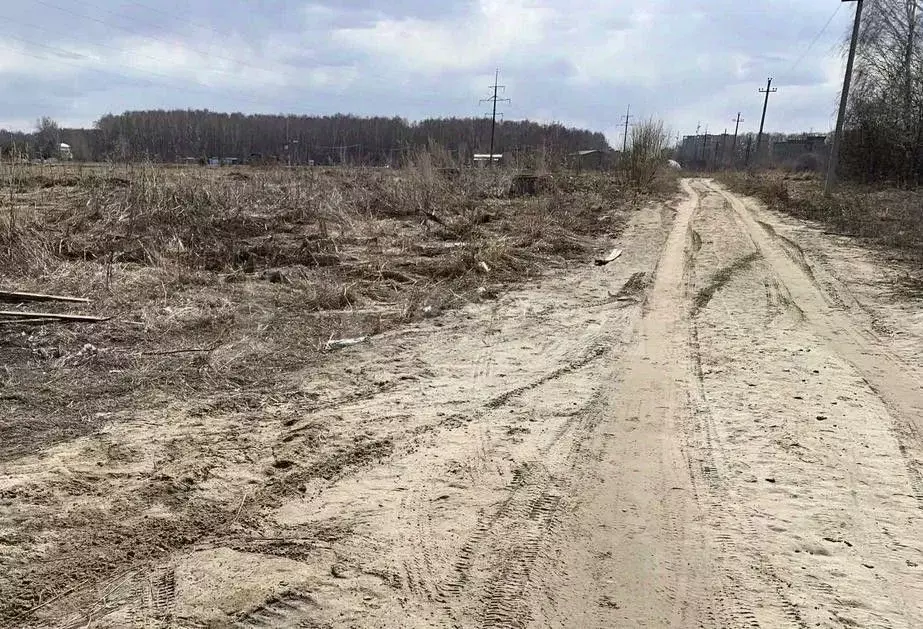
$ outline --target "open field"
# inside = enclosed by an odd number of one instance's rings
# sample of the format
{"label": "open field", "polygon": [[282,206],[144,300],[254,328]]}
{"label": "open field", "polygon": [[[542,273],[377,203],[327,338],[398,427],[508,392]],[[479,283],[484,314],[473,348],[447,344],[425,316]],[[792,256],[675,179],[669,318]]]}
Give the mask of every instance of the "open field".
{"label": "open field", "polygon": [[[637,195],[601,176],[556,176],[554,186],[538,196],[509,198],[510,174],[499,171],[441,171],[424,162],[407,171],[140,170],[86,174],[64,185],[26,184],[3,196],[3,288],[92,297],[91,305],[60,304],[60,310],[112,317],[96,325],[3,326],[0,401],[0,626],[11,627],[757,627],[923,626],[923,377],[921,301],[899,279],[916,271],[901,250],[874,250],[702,179],[684,180],[673,196]],[[327,350],[328,340],[363,338],[360,344]],[[605,266],[592,261],[615,247],[623,253]]]}
{"label": "open field", "polygon": [[[353,361],[325,348],[330,340],[410,334],[418,321],[442,327],[444,311],[494,301],[512,287],[574,264],[583,265],[620,233],[631,211],[646,200],[599,177],[559,177],[554,191],[539,197],[508,198],[511,174],[504,171],[441,172],[425,161],[405,171],[165,168],[153,167],[17,167],[3,192],[1,243],[3,288],[89,297],[88,306],[65,304],[56,310],[111,318],[100,325],[1,325],[3,360],[0,441],[3,546],[0,615],[8,627],[34,622],[27,611],[89,579],[111,578],[114,573],[200,542],[288,494],[392,453],[396,438],[345,433],[343,425],[317,423],[307,433],[307,452],[268,455],[254,444],[268,415],[274,424],[295,424],[304,414],[392,390],[402,381],[358,366],[345,382],[328,374],[331,363],[339,369]],[[39,496],[35,479],[10,477],[7,464],[37,451],[73,451],[80,459],[98,431],[127,430],[133,439],[104,447],[83,481],[52,475]],[[227,423],[228,440],[192,426]],[[153,417],[168,417],[168,435],[149,432]],[[219,448],[223,470],[202,451]],[[113,477],[132,481],[114,488]],[[152,451],[144,446],[149,438],[159,443]]]}
{"label": "open field", "polygon": [[25,172],[14,195],[15,206],[3,210],[3,282],[20,290],[80,295],[94,301],[78,312],[113,318],[103,326],[77,328],[3,328],[8,369],[5,385],[16,394],[5,401],[31,419],[8,423],[0,454],[28,453],[36,443],[77,436],[98,426],[100,419],[134,401],[205,395],[199,403],[237,407],[261,406],[271,392],[291,393],[290,375],[322,357],[327,340],[375,335],[470,302],[494,298],[510,284],[591,256],[593,248],[619,232],[635,197],[598,178],[564,179],[556,193],[537,198],[507,199],[511,174],[469,171],[450,181],[426,166],[395,174],[389,171],[183,170],[137,167],[110,172],[93,167],[76,176],[63,169]]}

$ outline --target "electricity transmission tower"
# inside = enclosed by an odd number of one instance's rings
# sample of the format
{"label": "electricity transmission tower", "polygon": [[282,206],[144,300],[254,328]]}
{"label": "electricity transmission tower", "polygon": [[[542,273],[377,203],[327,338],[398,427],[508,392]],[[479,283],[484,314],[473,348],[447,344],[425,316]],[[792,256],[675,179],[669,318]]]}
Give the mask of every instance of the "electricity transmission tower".
{"label": "electricity transmission tower", "polygon": [[759,89],[760,93],[765,93],[765,98],[761,121],[760,127],[757,139],[756,154],[757,161],[759,162],[760,151],[764,129],[765,120],[768,106],[769,95],[778,91],[777,89],[771,87],[773,78],[772,80],[771,76],[768,80],[766,89]]}
{"label": "electricity transmission tower", "polygon": [[492,103],[491,129],[490,146],[488,164],[493,164],[494,158],[495,139],[496,119],[498,114],[497,107],[497,102],[505,102],[509,103],[511,99],[505,98],[499,98],[499,91],[507,89],[504,85],[499,85],[499,69],[497,69],[495,75],[495,83],[489,88],[493,90],[493,95],[480,101],[482,103],[488,102]]}

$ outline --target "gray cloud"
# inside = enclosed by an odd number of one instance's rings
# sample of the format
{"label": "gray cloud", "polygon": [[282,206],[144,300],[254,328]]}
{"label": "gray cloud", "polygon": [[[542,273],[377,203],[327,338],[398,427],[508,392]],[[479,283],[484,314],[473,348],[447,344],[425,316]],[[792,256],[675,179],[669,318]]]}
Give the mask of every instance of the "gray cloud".
{"label": "gray cloud", "polygon": [[[5,87],[0,126],[21,127],[46,114],[70,125],[88,125],[104,113],[131,109],[188,107],[255,112],[336,113],[411,117],[475,115],[498,66],[512,102],[507,117],[560,121],[602,130],[617,142],[620,117],[629,102],[638,117],[659,116],[678,133],[692,133],[697,123],[720,131],[738,111],[743,111],[748,129],[758,124],[761,102],[758,90],[772,74],[780,91],[773,98],[766,126],[779,131],[828,130],[842,73],[838,44],[851,18],[852,4],[814,0],[743,3],[726,0],[619,0],[494,0],[435,2],[419,0],[353,0],[302,2],[287,0],[204,0],[197,2],[138,0],[40,0],[0,7],[0,77]],[[843,6],[827,32],[799,63],[795,63],[838,5]]]}

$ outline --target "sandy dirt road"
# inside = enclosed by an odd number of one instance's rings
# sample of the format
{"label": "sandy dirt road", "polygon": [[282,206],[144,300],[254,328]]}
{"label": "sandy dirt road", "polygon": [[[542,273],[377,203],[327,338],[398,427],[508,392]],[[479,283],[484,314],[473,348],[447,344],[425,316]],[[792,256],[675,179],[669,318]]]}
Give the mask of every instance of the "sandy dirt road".
{"label": "sandy dirt road", "polygon": [[607,267],[576,268],[525,289],[345,351],[324,371],[304,374],[302,388],[257,410],[206,407],[179,400],[165,409],[118,418],[98,433],[0,465],[0,593],[8,598],[40,590],[43,602],[5,623],[11,627],[923,627],[923,320],[919,308],[887,293],[887,263],[854,246],[768,212],[706,180],[687,180],[676,202],[639,211],[619,240],[625,255]]}

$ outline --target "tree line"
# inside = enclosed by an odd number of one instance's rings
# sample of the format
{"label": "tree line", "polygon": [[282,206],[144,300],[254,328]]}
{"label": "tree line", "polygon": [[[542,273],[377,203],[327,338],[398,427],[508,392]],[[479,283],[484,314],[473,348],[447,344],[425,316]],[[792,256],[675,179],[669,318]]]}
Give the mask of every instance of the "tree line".
{"label": "tree line", "polygon": [[918,0],[865,0],[857,52],[853,87],[849,98],[845,130],[841,152],[841,169],[845,176],[868,182],[888,180],[903,185],[919,185],[923,171],[923,37],[923,8]]}
{"label": "tree line", "polygon": [[[61,142],[69,144],[75,159],[86,161],[126,161],[149,160],[160,162],[198,161],[213,158],[278,161],[295,163],[336,164],[396,165],[422,147],[437,145],[463,160],[469,160],[473,154],[489,152],[491,120],[478,118],[442,118],[411,122],[399,117],[260,115],[214,112],[206,110],[130,111],[102,116],[91,129],[63,129],[48,118],[41,119],[32,133],[0,131],[0,146],[6,156],[15,146],[20,154],[35,158],[55,157]],[[508,121],[497,124],[495,153],[543,152],[554,155],[589,149],[609,149],[605,136],[599,132],[528,121]]]}

